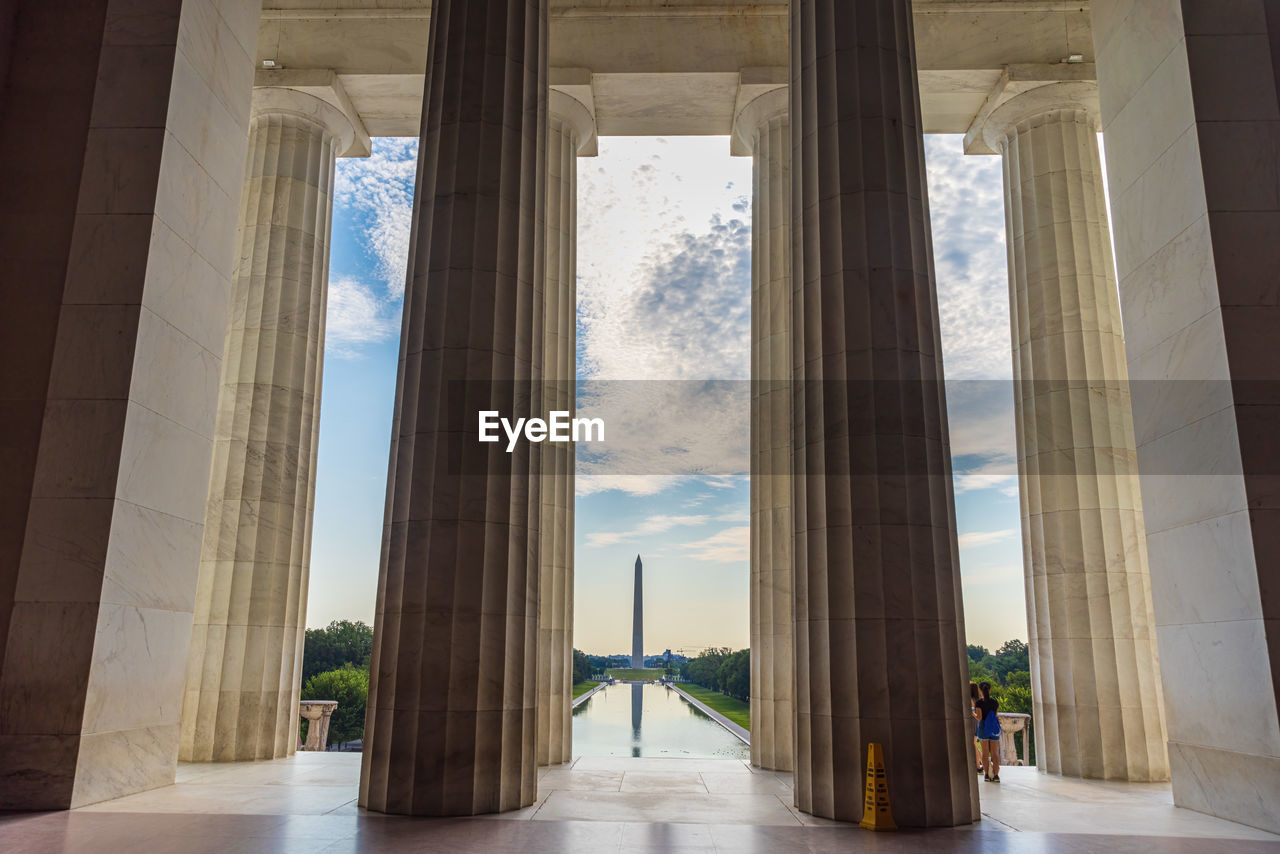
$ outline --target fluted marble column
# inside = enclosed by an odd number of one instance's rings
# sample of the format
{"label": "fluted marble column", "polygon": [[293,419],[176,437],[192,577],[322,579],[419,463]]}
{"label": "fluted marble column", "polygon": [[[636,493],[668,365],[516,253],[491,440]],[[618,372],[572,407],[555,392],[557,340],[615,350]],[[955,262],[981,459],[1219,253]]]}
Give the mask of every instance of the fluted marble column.
{"label": "fluted marble column", "polygon": [[271,759],[293,754],[297,745],[299,683],[304,632],[319,411],[333,182],[336,156],[347,149],[356,134],[352,122],[341,111],[315,96],[283,87],[255,89],[241,209],[239,257],[232,290],[194,618],[183,707],[180,758],[191,761]]}
{"label": "fluted marble column", "polygon": [[791,477],[791,376],[792,372],[791,261],[791,139],[788,91],[784,86],[751,100],[735,119],[734,135],[738,151],[750,152],[753,158],[752,322],[751,493],[750,597],[752,764],[765,768],[786,771],[793,769],[794,737],[794,648]]}
{"label": "fluted marble column", "polygon": [[[538,661],[538,764],[561,764],[572,759],[573,603],[574,452],[571,444],[546,442],[542,446],[540,597]],[[544,407],[548,410],[570,411],[574,409],[576,365],[576,159],[594,137],[594,119],[589,108],[570,96],[552,89],[548,100],[546,221],[545,309],[542,354]]]}
{"label": "fluted marble column", "polygon": [[978,819],[965,674],[965,647],[936,295],[934,283],[910,0],[791,0],[791,107],[794,170],[793,248],[794,400],[795,613],[797,736],[795,786],[797,807],[818,816],[855,821],[862,818],[866,744],[877,741],[884,746],[894,818],[901,826],[951,826]]}
{"label": "fluted marble column", "polygon": [[547,71],[547,0],[435,0],[431,18],[419,161],[394,419],[359,804],[375,811],[421,815],[468,815],[520,808],[535,800],[537,659],[539,595],[540,452],[524,441],[508,454],[505,444],[478,442],[478,411],[496,409],[512,420],[541,411]]}
{"label": "fluted marble column", "polygon": [[1003,154],[1021,512],[1037,762],[1041,770],[1073,776],[1138,781],[1168,780],[1169,772],[1152,603],[1124,341],[1097,142],[1096,87],[1089,82],[1052,83],[1013,98],[992,112],[982,130],[989,147]]}

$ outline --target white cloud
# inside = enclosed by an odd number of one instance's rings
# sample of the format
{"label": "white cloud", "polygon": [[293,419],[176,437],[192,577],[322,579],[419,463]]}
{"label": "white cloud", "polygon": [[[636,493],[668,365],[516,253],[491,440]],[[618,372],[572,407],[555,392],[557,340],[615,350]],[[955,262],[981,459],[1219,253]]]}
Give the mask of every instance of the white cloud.
{"label": "white cloud", "polygon": [[626,532],[593,532],[586,535],[586,545],[589,547],[603,547],[617,544],[625,541],[629,538]]}
{"label": "white cloud", "polygon": [[593,532],[586,535],[587,546],[599,547],[637,540],[643,537],[665,532],[679,526],[695,526],[704,524],[711,520],[707,515],[655,515],[647,518],[631,530],[620,532]]}
{"label": "white cloud", "polygon": [[750,526],[740,526],[725,529],[710,537],[699,541],[683,544],[682,548],[691,551],[690,557],[699,560],[717,562],[749,562],[750,546]]}
{"label": "white cloud", "polygon": [[1011,378],[1011,368],[1007,265],[1005,237],[1002,162],[999,156],[968,156],[963,153],[960,135],[926,135],[925,142],[930,210],[946,376],[948,380]]}
{"label": "white cloud", "polygon": [[[1019,565],[1002,565],[998,566],[981,566],[970,570],[962,568],[962,582],[965,587],[976,586],[995,586],[1001,588],[1004,592],[1013,594],[1014,601],[1002,616],[1007,616],[1009,612],[1022,609],[1017,608],[1023,597],[1020,583],[1023,578],[1023,567]],[[967,609],[975,609],[974,600],[967,601]],[[1015,636],[1025,636],[1023,631],[1018,626]],[[975,642],[971,636],[969,642]]]}
{"label": "white cloud", "polygon": [[398,332],[406,272],[416,168],[417,139],[379,138],[374,140],[370,158],[343,158],[337,163],[334,192],[335,216],[351,222],[359,233],[358,241],[370,257],[373,265],[361,264],[362,278],[337,275],[329,283],[325,347],[327,357],[356,358],[363,355],[363,347],[393,338]]}
{"label": "white cloud", "polygon": [[[597,379],[636,380],[749,379],[751,226],[749,220],[723,218],[718,212],[694,231],[659,238],[661,242],[647,242],[648,254],[624,277],[616,277],[622,265],[610,264],[604,274],[601,265],[579,265],[581,351],[584,375]],[[620,233],[610,244],[627,239]]]}
{"label": "white cloud", "polygon": [[[707,487],[715,476],[745,474],[749,465],[749,438],[750,388],[746,381],[584,381],[578,383],[578,417],[600,419],[606,424],[606,441],[577,445],[577,472],[587,475],[646,475],[694,477]],[[692,495],[685,506],[693,506],[721,491],[708,488],[704,496]]]}
{"label": "white cloud", "polygon": [[710,518],[705,515],[681,515],[677,516],[667,515],[651,516],[638,526],[636,530],[638,534],[649,534],[663,532],[677,526],[689,526],[705,524]]}
{"label": "white cloud", "polygon": [[1015,529],[1004,529],[995,531],[983,532],[970,532],[958,535],[958,544],[960,548],[976,548],[996,543],[1003,542],[1020,533]]}
{"label": "white cloud", "polygon": [[953,477],[954,491],[957,495],[984,489],[993,489],[1008,497],[1015,498],[1019,497],[1019,488],[1016,463],[1011,456],[992,458],[966,471],[955,473]]}
{"label": "white cloud", "polygon": [[688,477],[665,475],[639,475],[595,474],[585,473],[579,460],[575,482],[575,496],[582,497],[609,491],[616,491],[639,497],[655,495],[668,489],[674,488],[687,481]]}
{"label": "white cloud", "polygon": [[403,297],[412,223],[412,204],[415,184],[418,140],[414,138],[379,138],[374,140],[370,158],[345,158],[338,161],[335,185],[335,204],[348,207],[359,223],[379,277],[384,282],[389,299],[397,300]]}
{"label": "white cloud", "polygon": [[326,356],[351,357],[359,355],[361,345],[382,342],[393,336],[397,330],[396,309],[377,297],[371,288],[353,279],[343,278],[329,282],[326,315],[325,344]]}
{"label": "white cloud", "polygon": [[[959,388],[948,389],[948,406],[950,445],[953,457],[979,457],[989,460],[1005,461],[1008,465],[1007,473],[1016,473],[1016,459],[1015,420],[1012,402],[1007,405],[995,405],[989,408],[984,407],[979,399],[971,402],[958,399],[964,395],[955,393],[969,387],[970,383],[958,383]],[[1000,383],[1001,387],[1007,389],[1007,385]]]}
{"label": "white cloud", "polygon": [[[603,417],[607,426],[607,442],[578,447],[576,491],[579,497],[612,490],[638,496],[653,495],[696,479],[718,489],[728,484],[706,479],[747,472],[749,445],[749,373],[751,231],[749,209],[739,188],[750,185],[750,160],[729,158],[727,138],[611,138],[601,139],[601,156],[578,160],[578,241],[579,417]],[[720,384],[703,384],[703,380],[730,380]]]}
{"label": "white cloud", "polygon": [[654,153],[652,139],[608,138],[601,140],[601,157],[579,161],[579,229],[578,282],[581,354],[586,377],[611,380],[746,379],[749,375],[751,225],[749,211],[735,210],[742,197],[729,185],[750,185],[750,159],[728,157],[728,138],[686,137],[664,142],[663,154]]}
{"label": "white cloud", "polygon": [[1017,473],[1015,427],[1012,384],[1007,380],[960,380],[948,382],[947,397],[951,446],[957,494],[984,489],[995,489],[1008,496],[1017,497]]}

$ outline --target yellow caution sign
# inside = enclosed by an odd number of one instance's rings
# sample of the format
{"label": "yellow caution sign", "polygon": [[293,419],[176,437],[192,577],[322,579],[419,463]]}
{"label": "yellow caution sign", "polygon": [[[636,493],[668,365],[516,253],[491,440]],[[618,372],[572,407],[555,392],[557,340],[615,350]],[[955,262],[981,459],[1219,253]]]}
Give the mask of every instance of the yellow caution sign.
{"label": "yellow caution sign", "polygon": [[859,826],[867,829],[881,831],[898,829],[892,816],[882,744],[873,742],[868,744],[868,754],[865,789],[864,814]]}

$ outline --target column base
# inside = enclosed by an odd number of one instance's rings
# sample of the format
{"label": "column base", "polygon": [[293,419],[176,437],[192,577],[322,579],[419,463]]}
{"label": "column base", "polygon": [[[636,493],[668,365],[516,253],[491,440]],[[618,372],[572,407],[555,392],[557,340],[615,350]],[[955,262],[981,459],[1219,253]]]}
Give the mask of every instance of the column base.
{"label": "column base", "polygon": [[1275,833],[1280,833],[1280,801],[1275,795],[1280,789],[1280,757],[1241,753],[1200,746],[1169,742],[1169,756],[1175,805]]}

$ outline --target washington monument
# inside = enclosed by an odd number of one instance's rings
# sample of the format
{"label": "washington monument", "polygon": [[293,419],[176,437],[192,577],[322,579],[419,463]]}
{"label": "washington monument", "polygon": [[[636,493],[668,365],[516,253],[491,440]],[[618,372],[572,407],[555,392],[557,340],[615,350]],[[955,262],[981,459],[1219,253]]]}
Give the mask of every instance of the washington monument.
{"label": "washington monument", "polygon": [[644,668],[643,640],[643,602],[642,579],[642,564],[641,559],[638,554],[635,564],[634,589],[633,636],[631,663],[632,668]]}

